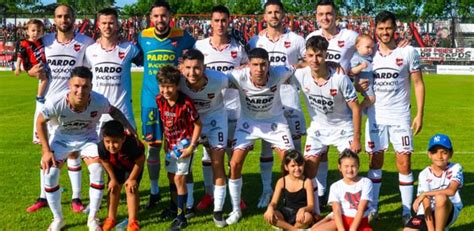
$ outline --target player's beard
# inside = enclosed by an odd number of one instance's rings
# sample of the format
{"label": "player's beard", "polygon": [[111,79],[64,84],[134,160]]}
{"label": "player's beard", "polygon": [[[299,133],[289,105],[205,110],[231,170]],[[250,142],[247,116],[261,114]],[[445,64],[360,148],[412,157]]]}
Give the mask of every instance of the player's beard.
{"label": "player's beard", "polygon": [[67,33],[73,31],[73,24],[66,24],[66,26],[62,27],[64,26],[57,26],[57,30],[63,33]]}
{"label": "player's beard", "polygon": [[169,29],[169,25],[168,25],[164,23],[160,22],[161,23],[156,23],[155,26],[155,31],[159,33],[160,34],[165,34]]}

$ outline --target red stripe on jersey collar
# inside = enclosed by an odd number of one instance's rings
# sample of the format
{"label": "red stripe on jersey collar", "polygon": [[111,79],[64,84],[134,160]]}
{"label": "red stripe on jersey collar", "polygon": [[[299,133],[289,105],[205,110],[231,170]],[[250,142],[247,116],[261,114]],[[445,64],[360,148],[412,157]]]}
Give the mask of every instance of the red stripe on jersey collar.
{"label": "red stripe on jersey collar", "polygon": [[212,44],[212,38],[213,37],[209,38],[209,45],[215,50],[219,52],[221,52],[226,49],[231,45],[231,39],[229,38],[228,37],[228,41],[225,47],[221,49],[218,49],[220,48],[214,46],[214,44]]}

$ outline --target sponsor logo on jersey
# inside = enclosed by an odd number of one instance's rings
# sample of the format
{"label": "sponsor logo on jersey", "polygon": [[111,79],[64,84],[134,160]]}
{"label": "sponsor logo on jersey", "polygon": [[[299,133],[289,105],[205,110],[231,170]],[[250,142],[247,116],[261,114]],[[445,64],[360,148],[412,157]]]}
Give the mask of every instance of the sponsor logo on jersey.
{"label": "sponsor logo on jersey", "polygon": [[176,58],[174,52],[170,51],[170,54],[147,54],[146,57],[147,61],[168,61],[173,62]]}
{"label": "sponsor logo on jersey", "polygon": [[336,96],[337,94],[337,89],[330,89],[330,95],[332,96]]}
{"label": "sponsor logo on jersey", "polygon": [[209,69],[218,71],[223,72],[232,70],[235,68],[232,66],[205,66]]}
{"label": "sponsor logo on jersey", "polygon": [[310,105],[314,108],[321,112],[325,114],[332,113],[333,111],[334,103],[331,98],[327,98],[323,96],[319,95],[309,95],[308,97]]}
{"label": "sponsor logo on jersey", "polygon": [[97,116],[98,115],[98,111],[92,111],[90,114],[91,117],[93,118]]}
{"label": "sponsor logo on jersey", "polygon": [[375,71],[374,78],[377,79],[395,79],[399,77],[399,72],[397,69],[389,68],[381,68],[376,70]]}
{"label": "sponsor logo on jersey", "polygon": [[343,48],[345,44],[345,41],[343,40],[339,40],[338,42],[338,46],[341,48]]}
{"label": "sponsor logo on jersey", "polygon": [[81,45],[79,44],[74,44],[74,49],[77,53],[81,48]]}
{"label": "sponsor logo on jersey", "polygon": [[413,219],[411,221],[412,224],[417,226],[420,225],[421,225],[422,221],[421,219],[417,217],[413,217]]}
{"label": "sponsor logo on jersey", "polygon": [[[74,66],[76,64],[76,60],[72,59],[71,60],[65,59],[48,59],[47,61],[49,66]],[[64,58],[66,58],[65,56]]]}
{"label": "sponsor logo on jersey", "polygon": [[336,61],[338,62],[341,58],[341,56],[340,51],[332,49],[328,49],[326,56],[326,60],[329,61]]}
{"label": "sponsor logo on jersey", "polygon": [[195,106],[198,111],[206,109],[209,109],[211,105],[211,101],[207,100],[199,99],[193,99],[193,102]]}
{"label": "sponsor logo on jersey", "polygon": [[96,73],[121,73],[122,71],[122,67],[118,66],[119,67],[115,67],[111,66],[112,67],[106,66],[96,66],[94,69]]}
{"label": "sponsor logo on jersey", "polygon": [[269,59],[270,63],[286,63],[287,59],[287,57],[285,53],[281,52],[269,52]]}
{"label": "sponsor logo on jersey", "polygon": [[209,99],[213,99],[215,96],[215,94],[213,93],[209,93],[208,96]]}
{"label": "sponsor logo on jersey", "polygon": [[291,46],[291,42],[289,41],[285,41],[284,43],[284,47],[287,48],[289,48]]}
{"label": "sponsor logo on jersey", "polygon": [[396,63],[398,66],[402,66],[403,64],[403,58],[396,58]]}
{"label": "sponsor logo on jersey", "polygon": [[123,59],[125,56],[125,52],[120,52],[119,50],[118,55],[120,59]]}
{"label": "sponsor logo on jersey", "polygon": [[235,57],[236,59],[238,55],[237,51],[231,51],[231,57],[235,59]]}

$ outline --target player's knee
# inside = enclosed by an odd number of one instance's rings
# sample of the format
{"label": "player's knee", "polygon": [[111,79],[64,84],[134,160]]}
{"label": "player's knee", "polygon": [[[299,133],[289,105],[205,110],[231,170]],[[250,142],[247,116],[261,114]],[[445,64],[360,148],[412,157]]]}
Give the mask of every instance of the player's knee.
{"label": "player's knee", "polygon": [[406,175],[410,173],[411,171],[411,165],[409,161],[403,160],[401,161],[397,161],[397,167],[400,173]]}
{"label": "player's knee", "polygon": [[60,169],[55,167],[51,167],[49,170],[49,172],[45,173],[44,182],[45,191],[48,192],[54,192],[58,190],[59,188],[59,183]]}
{"label": "player's knee", "polygon": [[177,185],[180,185],[181,186],[186,184],[186,180],[187,176],[185,175],[175,175],[174,177],[174,181],[175,185],[179,186]]}
{"label": "player's knee", "polygon": [[438,208],[442,208],[446,207],[448,203],[447,203],[449,199],[446,195],[436,195],[435,198],[435,206]]}
{"label": "player's knee", "polygon": [[316,164],[317,166],[316,159],[313,157],[307,157],[305,161],[304,172],[305,170],[305,176],[309,178],[312,178],[316,177],[317,173],[317,171]]}
{"label": "player's knee", "polygon": [[234,171],[240,171],[242,167],[242,163],[238,161],[232,160],[231,159],[230,164],[231,169],[234,173]]}
{"label": "player's knee", "polygon": [[99,189],[103,189],[104,185],[103,178],[103,169],[101,165],[99,163],[95,162],[88,165],[88,168],[90,176],[90,181],[91,187]]}

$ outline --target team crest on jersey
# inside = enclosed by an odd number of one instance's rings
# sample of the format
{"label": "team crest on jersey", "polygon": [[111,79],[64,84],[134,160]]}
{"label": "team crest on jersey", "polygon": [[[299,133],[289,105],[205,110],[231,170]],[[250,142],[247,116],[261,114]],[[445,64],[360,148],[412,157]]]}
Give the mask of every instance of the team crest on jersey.
{"label": "team crest on jersey", "polygon": [[209,99],[213,99],[215,96],[215,94],[213,93],[209,93],[208,96]]}
{"label": "team crest on jersey", "polygon": [[330,89],[330,95],[332,96],[336,96],[337,94],[337,89]]}
{"label": "team crest on jersey", "polygon": [[236,59],[238,55],[237,51],[231,51],[231,57],[235,59],[235,57]]}
{"label": "team crest on jersey", "polygon": [[92,111],[90,114],[91,117],[93,118],[97,116],[98,115],[98,111]]}
{"label": "team crest on jersey", "polygon": [[305,151],[308,152],[311,150],[311,145],[306,145],[305,147]]}
{"label": "team crest on jersey", "polygon": [[291,46],[291,42],[289,41],[285,41],[284,43],[284,47],[287,48],[289,48]]}
{"label": "team crest on jersey", "polygon": [[177,47],[178,45],[178,41],[174,41],[170,43],[173,45],[171,46]]}
{"label": "team crest on jersey", "polygon": [[118,55],[120,59],[123,59],[125,56],[125,52],[120,52],[119,50]]}
{"label": "team crest on jersey", "polygon": [[74,49],[77,53],[81,48],[81,45],[79,44],[74,44]]}
{"label": "team crest on jersey", "polygon": [[340,40],[338,41],[338,45],[340,48],[344,47],[345,43],[344,40]]}
{"label": "team crest on jersey", "polygon": [[277,90],[277,86],[275,85],[276,86],[273,86],[269,89],[273,92],[275,92]]}
{"label": "team crest on jersey", "polygon": [[403,58],[396,58],[396,63],[398,66],[402,66],[403,64]]}

